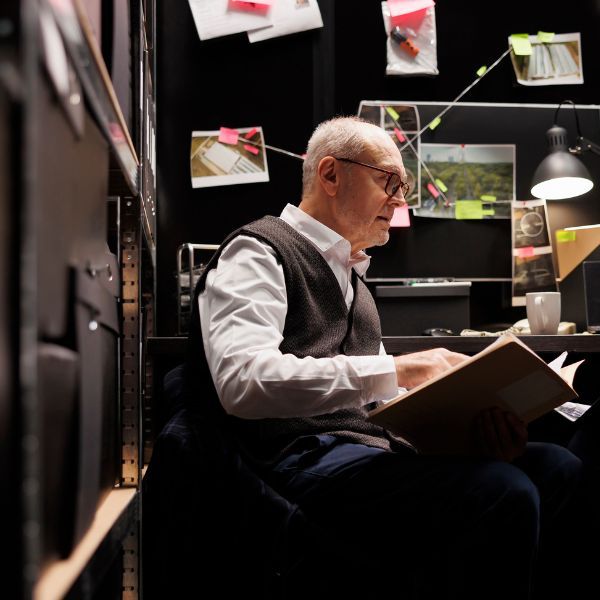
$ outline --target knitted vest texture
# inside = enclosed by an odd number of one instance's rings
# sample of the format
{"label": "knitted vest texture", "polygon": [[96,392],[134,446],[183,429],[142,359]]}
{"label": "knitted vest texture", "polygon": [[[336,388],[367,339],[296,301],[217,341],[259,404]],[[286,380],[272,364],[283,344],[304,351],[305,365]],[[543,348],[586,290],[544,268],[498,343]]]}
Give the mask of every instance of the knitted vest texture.
{"label": "knitted vest texture", "polygon": [[[349,311],[335,275],[323,257],[310,242],[281,219],[269,215],[232,233],[223,243],[212,258],[196,287],[189,337],[187,371],[196,383],[194,392],[190,398],[191,409],[198,402],[209,403],[204,406],[223,416],[224,412],[218,402],[204,353],[197,297],[204,290],[206,274],[214,267],[223,248],[236,236],[243,235],[254,237],[270,245],[274,250],[284,272],[288,307],[280,349],[282,353],[290,353],[300,358],[311,356],[316,358],[331,357],[341,354],[352,355],[378,355],[381,338],[380,321],[375,303],[365,283],[353,272],[354,299]],[[388,449],[396,444],[384,429],[366,421],[366,408],[341,410],[312,417],[250,420],[229,416],[225,417],[234,429],[244,449],[255,459],[262,462],[276,460],[300,437],[318,434],[330,434],[347,441]],[[206,398],[208,384],[212,400]]]}

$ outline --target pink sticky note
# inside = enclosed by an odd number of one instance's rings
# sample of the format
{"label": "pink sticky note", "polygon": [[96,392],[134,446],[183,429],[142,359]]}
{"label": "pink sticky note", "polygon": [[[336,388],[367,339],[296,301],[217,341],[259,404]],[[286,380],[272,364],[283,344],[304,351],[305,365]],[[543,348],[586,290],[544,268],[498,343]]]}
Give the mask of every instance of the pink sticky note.
{"label": "pink sticky note", "polygon": [[419,31],[427,14],[427,9],[435,4],[430,0],[391,0],[388,4],[390,8],[390,20],[392,26],[400,26],[406,30],[411,29]]}
{"label": "pink sticky note", "polygon": [[390,223],[390,227],[410,227],[410,221],[408,209],[408,205],[403,205],[403,206],[396,208]]}
{"label": "pink sticky note", "polygon": [[249,144],[244,144],[243,147],[246,150],[251,153],[255,155],[258,155],[259,153],[259,149],[256,147]]}
{"label": "pink sticky note", "polygon": [[388,6],[392,17],[400,16],[425,9],[435,5],[434,0],[388,0]]}
{"label": "pink sticky note", "polygon": [[427,188],[430,193],[433,197],[437,199],[439,197],[440,193],[436,187],[435,187],[431,182],[427,184]]}
{"label": "pink sticky note", "polygon": [[251,2],[252,1],[236,0],[229,0],[229,8],[236,10],[240,10],[262,14],[267,13],[271,6],[274,0],[258,0]]}
{"label": "pink sticky note", "polygon": [[244,135],[245,140],[246,139],[250,139],[257,133],[258,129],[255,127],[254,127]]}
{"label": "pink sticky note", "polygon": [[406,139],[402,133],[398,128],[394,128],[394,132],[397,138],[401,143],[406,141]]}
{"label": "pink sticky note", "polygon": [[534,247],[530,246],[528,247],[519,248],[515,249],[516,255],[519,257],[525,257],[534,256],[535,252]]}
{"label": "pink sticky note", "polygon": [[227,144],[236,145],[238,141],[239,136],[239,132],[235,129],[225,128],[227,127],[221,127],[219,133],[218,141]]}

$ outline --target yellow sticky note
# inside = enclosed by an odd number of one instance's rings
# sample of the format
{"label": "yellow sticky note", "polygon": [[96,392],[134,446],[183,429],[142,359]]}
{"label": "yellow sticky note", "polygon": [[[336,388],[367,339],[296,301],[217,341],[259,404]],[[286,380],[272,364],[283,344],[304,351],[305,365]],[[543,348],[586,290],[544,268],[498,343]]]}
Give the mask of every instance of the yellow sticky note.
{"label": "yellow sticky note", "polygon": [[482,215],[485,216],[491,216],[495,215],[495,209],[483,209],[482,211]]}
{"label": "yellow sticky note", "polygon": [[493,195],[483,194],[485,195],[481,195],[480,198],[482,201],[489,202],[494,202],[496,201],[496,197]]}
{"label": "yellow sticky note", "polygon": [[440,117],[436,117],[429,125],[429,127],[432,131],[433,130],[441,123],[441,119]]}
{"label": "yellow sticky note", "polygon": [[532,49],[528,34],[512,34],[510,37],[510,41],[514,51],[516,55],[522,56],[531,55],[532,53]]}
{"label": "yellow sticky note", "polygon": [[487,70],[487,66],[481,66],[477,71],[476,73],[478,77],[481,77]]}
{"label": "yellow sticky note", "polygon": [[564,242],[571,242],[576,240],[576,232],[572,230],[569,231],[565,230],[556,230],[556,236],[557,242],[561,243]]}
{"label": "yellow sticky note", "polygon": [[483,219],[483,214],[482,204],[481,200],[457,200],[455,204],[455,219]]}
{"label": "yellow sticky note", "polygon": [[399,115],[395,110],[393,107],[386,107],[386,111],[392,118],[393,119],[397,121],[399,119]]}
{"label": "yellow sticky note", "polygon": [[553,33],[548,32],[538,31],[537,33],[537,37],[540,43],[548,43],[552,42],[553,39],[555,34],[552,32]]}
{"label": "yellow sticky note", "polygon": [[437,178],[435,180],[436,186],[444,193],[446,193],[448,190],[447,186],[444,183],[441,179]]}

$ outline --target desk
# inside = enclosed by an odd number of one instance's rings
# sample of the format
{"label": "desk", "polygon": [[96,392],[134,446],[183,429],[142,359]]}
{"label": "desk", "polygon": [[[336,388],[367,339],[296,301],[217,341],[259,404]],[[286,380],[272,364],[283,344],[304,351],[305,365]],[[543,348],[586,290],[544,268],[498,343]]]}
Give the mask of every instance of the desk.
{"label": "desk", "polygon": [[[388,353],[393,354],[412,352],[438,347],[444,347],[454,351],[466,353],[475,353],[480,351],[498,338],[490,336],[475,337],[457,336],[388,336],[382,338],[385,349]],[[535,352],[560,352],[565,351],[583,353],[600,353],[600,335],[566,335],[544,336],[527,335],[518,337]],[[147,342],[147,352],[152,356],[159,356],[184,357],[187,341],[185,337],[148,337]]]}
{"label": "desk", "polygon": [[[444,347],[453,351],[471,354],[479,352],[498,338],[491,336],[472,337],[468,336],[389,336],[383,338],[383,343],[387,353],[396,354],[419,351],[437,347]],[[523,335],[517,337],[536,353],[549,352],[561,352],[565,351],[581,353],[600,353],[600,335]]]}
{"label": "desk", "polygon": [[[563,335],[545,336],[525,335],[518,338],[547,361],[554,357],[547,354],[555,355],[567,350],[570,354],[568,363],[585,358],[585,363],[578,369],[574,383],[574,387],[579,394],[581,403],[593,403],[600,395],[597,374],[600,370],[600,335]],[[394,355],[413,352],[439,347],[444,347],[450,350],[467,354],[474,354],[482,350],[498,338],[491,336],[474,337],[460,336],[390,336],[381,338],[387,352]],[[147,342],[147,354],[155,359],[155,373],[157,381],[161,381],[166,371],[184,360],[187,341],[186,337],[148,337]]]}

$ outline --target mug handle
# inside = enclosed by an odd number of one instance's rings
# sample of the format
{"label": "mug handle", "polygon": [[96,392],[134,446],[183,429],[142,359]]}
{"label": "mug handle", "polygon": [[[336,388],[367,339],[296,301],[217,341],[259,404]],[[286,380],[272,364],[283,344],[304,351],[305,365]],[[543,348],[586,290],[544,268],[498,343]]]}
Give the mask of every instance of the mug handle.
{"label": "mug handle", "polygon": [[[547,327],[548,323],[548,316],[544,310],[541,310],[542,327],[545,329]],[[544,302],[544,297],[538,295],[535,299],[535,305],[538,306],[543,306]]]}

